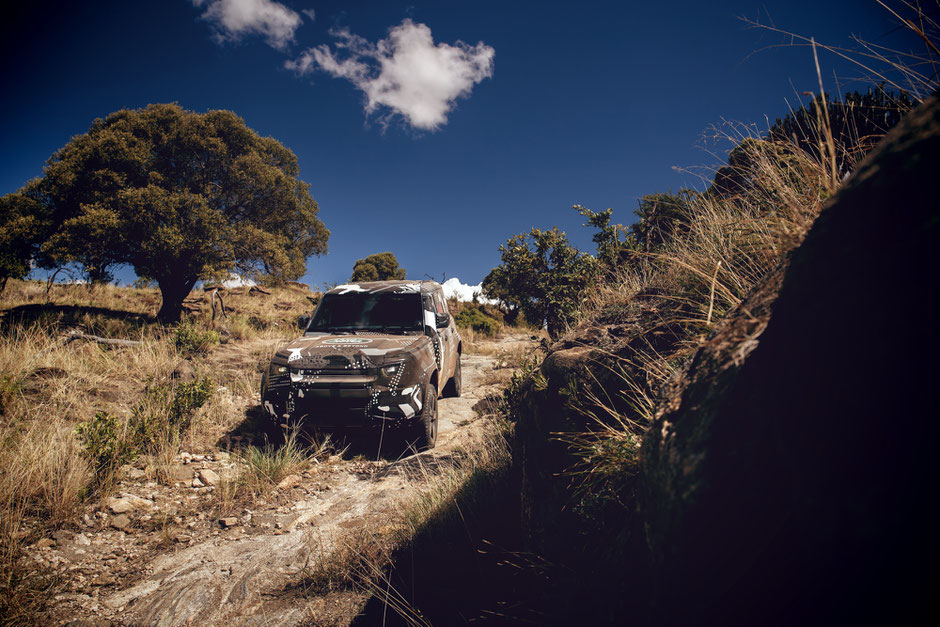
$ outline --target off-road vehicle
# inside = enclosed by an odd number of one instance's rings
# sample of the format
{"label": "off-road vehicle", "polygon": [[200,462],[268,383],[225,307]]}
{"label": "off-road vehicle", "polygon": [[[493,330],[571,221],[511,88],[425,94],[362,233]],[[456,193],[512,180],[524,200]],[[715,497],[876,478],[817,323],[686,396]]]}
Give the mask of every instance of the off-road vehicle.
{"label": "off-road vehicle", "polygon": [[449,396],[461,395],[461,343],[440,284],[430,281],[379,281],[337,286],[323,295],[302,336],[277,351],[262,379],[262,407],[276,425],[328,432],[370,428],[396,431],[405,435],[421,449],[434,447],[438,431],[437,402],[440,391]]}

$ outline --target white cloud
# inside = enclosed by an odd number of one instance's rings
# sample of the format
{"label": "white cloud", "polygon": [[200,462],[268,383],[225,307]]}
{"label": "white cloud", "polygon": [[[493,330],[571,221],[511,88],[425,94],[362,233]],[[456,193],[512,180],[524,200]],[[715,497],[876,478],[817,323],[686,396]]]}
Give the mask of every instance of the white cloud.
{"label": "white cloud", "polygon": [[195,7],[207,7],[201,17],[211,23],[218,41],[235,41],[246,35],[254,34],[263,35],[269,45],[278,49],[283,49],[293,41],[295,32],[302,22],[300,15],[286,6],[273,0],[191,0]]}
{"label": "white cloud", "polygon": [[287,68],[304,75],[318,69],[336,77],[348,80],[366,95],[365,111],[369,114],[384,110],[383,123],[396,114],[400,115],[413,127],[425,130],[435,130],[447,122],[447,115],[454,107],[458,98],[468,96],[475,85],[493,74],[494,49],[480,41],[473,47],[460,41],[453,45],[443,43],[435,44],[429,26],[406,19],[399,25],[391,29],[388,37],[373,44],[345,29],[331,32],[337,41],[332,49],[327,44],[305,50],[299,58],[285,62]]}
{"label": "white cloud", "polygon": [[479,284],[473,286],[464,284],[456,277],[452,277],[443,283],[442,287],[446,298],[456,298],[460,301],[468,302],[472,301],[475,293],[477,296],[477,302],[495,304],[497,301],[485,298],[481,294],[482,286]]}

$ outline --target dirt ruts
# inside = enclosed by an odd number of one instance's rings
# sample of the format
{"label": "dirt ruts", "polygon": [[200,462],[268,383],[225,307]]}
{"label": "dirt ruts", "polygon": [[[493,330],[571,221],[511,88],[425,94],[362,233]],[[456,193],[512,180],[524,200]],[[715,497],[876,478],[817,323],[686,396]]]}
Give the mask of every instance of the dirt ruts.
{"label": "dirt ruts", "polygon": [[[463,396],[439,400],[439,437],[436,449],[398,459],[334,455],[320,460],[302,474],[289,476],[268,494],[229,516],[216,518],[217,484],[235,471],[237,460],[224,452],[202,456],[180,454],[174,467],[176,483],[172,487],[148,481],[141,469],[129,468],[113,497],[85,515],[81,532],[63,531],[54,540],[32,549],[33,558],[72,577],[66,591],[56,596],[52,615],[59,619],[124,624],[178,625],[183,624],[299,624],[317,616],[317,599],[298,593],[297,586],[312,564],[323,563],[349,535],[365,529],[374,534],[401,524],[403,511],[416,492],[446,469],[457,451],[472,451],[485,429],[484,398],[499,391],[501,351],[518,350],[531,340],[512,334],[486,348],[487,355],[463,355]],[[324,617],[328,623],[349,623],[367,597],[351,593],[341,602],[333,603]]]}

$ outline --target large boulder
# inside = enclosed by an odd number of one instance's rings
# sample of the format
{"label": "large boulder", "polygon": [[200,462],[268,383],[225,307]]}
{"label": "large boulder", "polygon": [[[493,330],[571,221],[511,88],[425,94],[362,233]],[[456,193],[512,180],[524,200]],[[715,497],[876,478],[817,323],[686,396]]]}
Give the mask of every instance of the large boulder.
{"label": "large boulder", "polygon": [[940,170],[940,107],[935,97],[896,127],[824,209],[801,246],[749,296],[717,333],[696,354],[685,377],[676,384],[643,442],[640,471],[640,514],[652,559],[652,622],[662,624],[705,624],[906,623],[926,611],[937,588],[938,516],[932,505],[937,475],[935,455],[940,417],[936,400],[940,290],[940,196],[932,186]]}

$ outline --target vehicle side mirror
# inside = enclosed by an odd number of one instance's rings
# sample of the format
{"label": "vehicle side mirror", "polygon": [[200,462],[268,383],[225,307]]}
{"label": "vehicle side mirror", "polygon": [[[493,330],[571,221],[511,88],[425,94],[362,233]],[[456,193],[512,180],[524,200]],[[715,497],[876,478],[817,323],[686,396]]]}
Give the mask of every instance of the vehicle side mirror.
{"label": "vehicle side mirror", "polygon": [[297,317],[297,325],[300,330],[305,330],[309,323],[311,317],[306,315],[302,315]]}
{"label": "vehicle side mirror", "polygon": [[450,315],[446,313],[440,313],[436,315],[436,327],[439,329],[446,328],[450,321]]}

